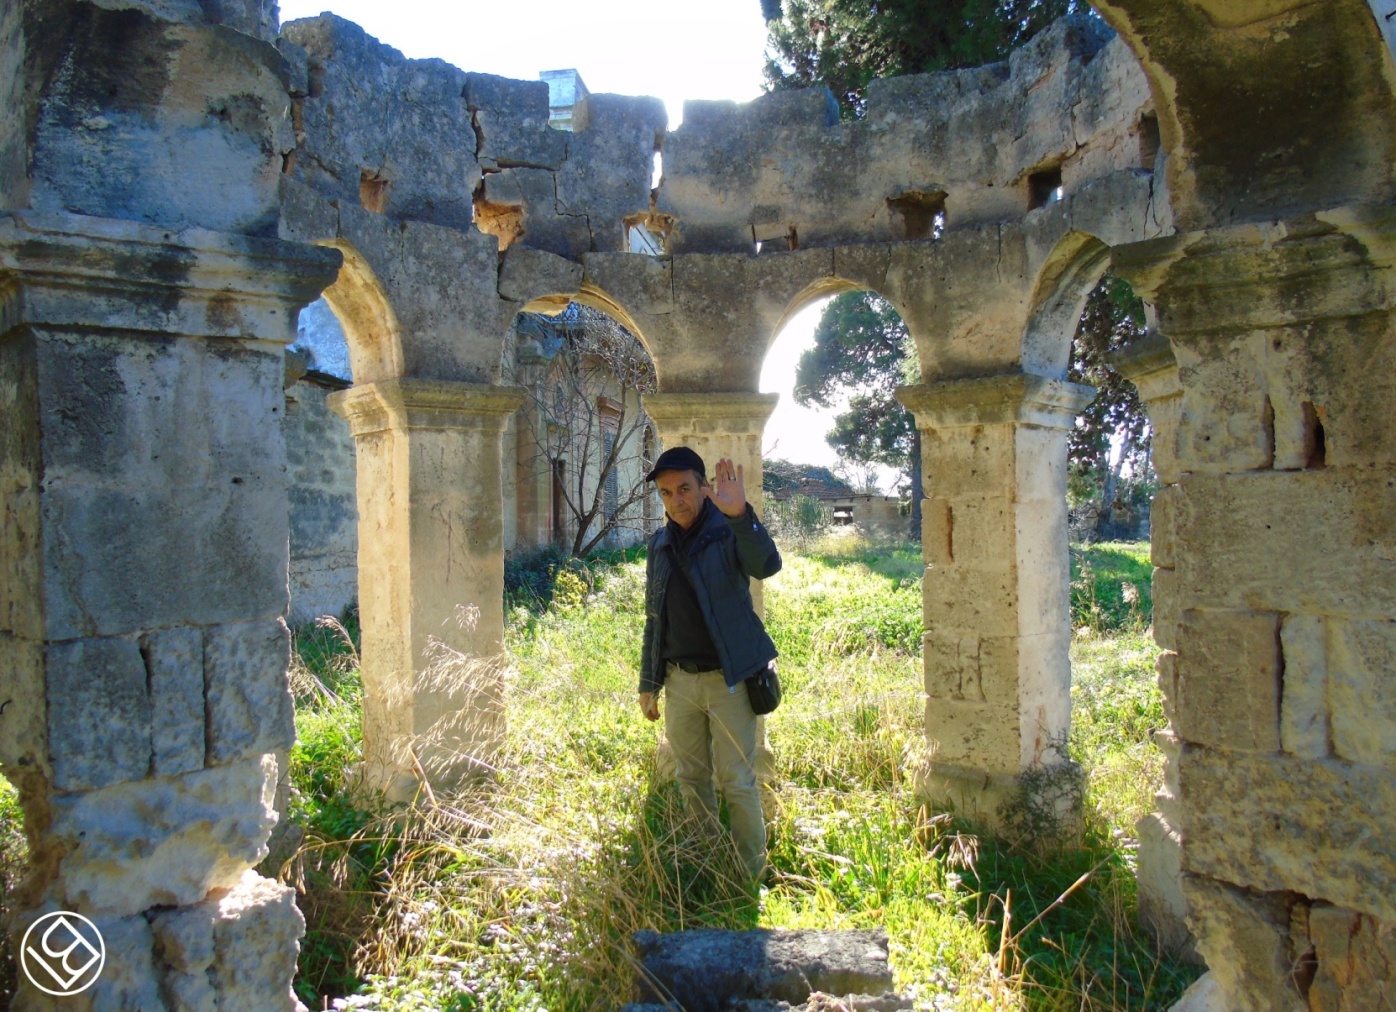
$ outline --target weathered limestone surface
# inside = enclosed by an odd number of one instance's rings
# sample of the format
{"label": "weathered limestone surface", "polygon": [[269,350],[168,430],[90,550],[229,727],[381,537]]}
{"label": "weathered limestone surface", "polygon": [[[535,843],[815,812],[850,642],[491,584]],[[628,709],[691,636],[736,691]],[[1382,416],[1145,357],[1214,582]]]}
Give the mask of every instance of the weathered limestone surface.
{"label": "weathered limestone surface", "polygon": [[1197,229],[1243,221],[1271,221],[1312,209],[1391,200],[1396,193],[1396,138],[1388,127],[1396,116],[1396,95],[1391,86],[1391,53],[1372,8],[1361,0],[1313,4],[1300,0],[1097,0],[1093,4],[1140,59],[1157,101],[1161,141],[1167,152],[1167,183],[1180,229]]}
{"label": "weathered limestone surface", "polygon": [[[1391,980],[1388,954],[1358,937],[1392,922],[1389,849],[1369,844],[1393,832],[1392,695],[1393,536],[1390,414],[1395,400],[1384,365],[1394,341],[1391,208],[1357,207],[1328,210],[1279,224],[1218,229],[1115,249],[1115,263],[1158,308],[1159,329],[1170,338],[1178,366],[1176,467],[1159,516],[1165,527],[1155,577],[1155,634],[1171,662],[1159,668],[1179,749],[1172,825],[1180,831],[1188,917],[1225,1007],[1358,1007],[1372,982]],[[1320,923],[1338,918],[1354,942],[1337,946],[1334,934],[1309,934],[1309,913],[1322,910]]]}
{"label": "weathered limestone surface", "polygon": [[[275,15],[259,3],[197,4],[188,0],[159,0],[108,9],[98,5],[39,2],[10,5],[19,30],[8,42],[45,86],[17,104],[27,121],[29,164],[23,168],[11,153],[0,192],[0,206],[153,222],[176,228],[197,226],[251,234],[274,234],[277,214],[277,183],[281,158],[295,148],[283,62],[269,41]],[[186,169],[192,160],[201,166],[195,174]]]}
{"label": "weathered limestone surface", "polygon": [[923,651],[926,693],[927,768],[922,772],[923,790],[990,824],[1023,770],[1065,762],[1060,746],[1069,730],[1069,608],[1065,502],[1065,440],[1072,418],[1091,399],[1089,387],[1017,373],[904,388],[899,395],[915,414],[922,435],[923,469],[928,497],[923,505],[925,628]]}
{"label": "weathered limestone surface", "polygon": [[286,412],[283,426],[286,442],[290,512],[290,622],[303,623],[323,615],[337,616],[358,599],[356,467],[355,446],[346,423],[328,407],[327,396],[337,385],[327,385],[325,380],[304,379],[294,384],[286,391]]}
{"label": "weathered limestone surface", "polygon": [[688,102],[682,126],[666,138],[659,210],[678,218],[671,244],[676,252],[751,249],[761,239],[806,247],[853,241],[930,238],[927,222],[919,235],[899,210],[899,200],[944,207],[947,228],[1014,218],[1029,209],[1028,176],[1046,166],[1059,167],[1067,190],[1112,171],[1153,170],[1136,136],[1152,101],[1136,61],[1092,18],[1063,21],[1001,64],[954,73],[910,76],[875,82],[869,90],[866,116],[841,124],[831,96],[823,90],[772,93],[742,107],[729,102]]}
{"label": "weathered limestone surface", "polygon": [[[107,936],[113,970],[87,993],[88,1008],[163,1007],[157,983],[162,970],[145,915],[155,907],[186,908],[239,883],[265,854],[277,768],[271,752],[289,747],[294,735],[286,681],[284,460],[280,440],[281,344],[291,338],[296,310],[332,277],[340,259],[334,252],[224,233],[25,211],[0,218],[0,272],[4,277],[0,355],[6,438],[0,445],[4,526],[0,555],[7,576],[0,645],[8,704],[0,718],[0,764],[21,792],[34,866],[17,899],[16,932],[45,910],[68,909],[93,917]],[[259,993],[271,988],[287,1006],[298,925],[280,932],[281,966],[228,950],[233,962],[254,959]],[[22,990],[16,1008],[50,1007],[39,991]]]}
{"label": "weathered limestone surface", "polygon": [[500,675],[495,660],[502,652],[502,436],[507,419],[524,401],[521,390],[480,385],[403,380],[356,386],[333,396],[330,404],[347,418],[358,447],[358,495],[361,533],[359,561],[363,648],[365,756],[370,779],[397,795],[411,795],[422,772],[446,782],[476,767],[500,732]]}

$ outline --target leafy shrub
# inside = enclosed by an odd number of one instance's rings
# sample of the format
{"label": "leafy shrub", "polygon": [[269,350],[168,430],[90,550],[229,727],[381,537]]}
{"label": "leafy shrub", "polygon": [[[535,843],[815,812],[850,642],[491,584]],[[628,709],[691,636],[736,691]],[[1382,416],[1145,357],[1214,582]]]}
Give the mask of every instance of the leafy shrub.
{"label": "leafy shrub", "polygon": [[829,529],[833,522],[832,509],[822,501],[807,495],[797,494],[785,499],[777,499],[768,494],[763,496],[763,521],[774,538],[793,547],[800,547]]}

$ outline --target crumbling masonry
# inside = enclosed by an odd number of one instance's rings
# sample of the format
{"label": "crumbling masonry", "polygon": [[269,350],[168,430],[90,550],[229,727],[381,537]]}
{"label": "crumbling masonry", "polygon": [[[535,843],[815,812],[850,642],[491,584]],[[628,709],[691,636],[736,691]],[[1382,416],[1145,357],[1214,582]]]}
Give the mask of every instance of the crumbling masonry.
{"label": "crumbling masonry", "polygon": [[[1101,0],[1098,18],[1063,21],[1001,66],[874,83],[864,119],[840,123],[822,91],[779,93],[748,104],[691,102],[673,133],[657,101],[594,94],[574,112],[574,134],[548,129],[547,88],[407,59],[332,16],[278,27],[262,0],[21,0],[0,13],[0,702],[0,764],[22,794],[34,858],[15,931],[46,910],[74,909],[99,923],[110,950],[101,980],[68,1008],[286,1008],[301,920],[288,891],[253,872],[272,827],[276,759],[294,735],[286,686],[287,531],[281,354],[300,308],[323,292],[347,332],[355,384],[333,398],[356,438],[369,771],[390,792],[410,789],[416,765],[448,771],[487,743],[500,718],[499,699],[418,680],[434,638],[487,666],[501,646],[501,439],[521,393],[499,384],[503,342],[513,314],[579,301],[613,314],[651,350],[660,384],[646,406],[662,441],[731,454],[756,474],[771,400],[756,391],[761,360],[784,320],[815,296],[864,287],[890,300],[916,338],[923,377],[901,394],[923,429],[927,795],[992,820],[999,800],[1069,726],[1064,441],[1090,390],[1063,381],[1070,336],[1087,294],[1111,264],[1150,302],[1156,335],[1123,363],[1150,404],[1163,489],[1154,505],[1155,629],[1170,720],[1168,788],[1141,835],[1144,903],[1164,931],[1185,911],[1220,1008],[1372,1009],[1391,998],[1396,966],[1396,332],[1396,78],[1388,0]],[[626,254],[626,229],[640,223],[666,238],[668,256]],[[410,757],[393,744],[437,731]],[[48,1007],[32,988],[17,1007]]]}

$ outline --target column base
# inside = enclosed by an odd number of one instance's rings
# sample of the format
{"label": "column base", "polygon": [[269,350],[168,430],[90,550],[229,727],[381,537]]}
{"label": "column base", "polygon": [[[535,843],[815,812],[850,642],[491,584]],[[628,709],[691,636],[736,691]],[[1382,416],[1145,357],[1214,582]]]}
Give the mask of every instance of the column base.
{"label": "column base", "polygon": [[1186,907],[1182,886],[1181,859],[1181,838],[1160,813],[1154,812],[1144,817],[1135,825],[1139,843],[1136,874],[1140,924],[1155,937],[1160,947],[1187,962],[1197,965],[1206,965],[1196,951],[1194,940],[1186,924]]}
{"label": "column base", "polygon": [[996,774],[947,763],[927,761],[911,772],[914,792],[934,807],[939,807],[961,816],[981,831],[995,835],[1026,836],[1048,841],[1079,837],[1082,827],[1083,772],[1080,766],[1070,762],[1035,768],[1015,774]]}

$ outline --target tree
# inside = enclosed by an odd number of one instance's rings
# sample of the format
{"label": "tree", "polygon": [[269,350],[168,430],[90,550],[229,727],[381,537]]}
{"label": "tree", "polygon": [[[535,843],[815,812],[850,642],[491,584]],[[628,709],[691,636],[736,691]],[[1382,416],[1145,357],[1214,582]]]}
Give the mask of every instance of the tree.
{"label": "tree", "polygon": [[534,447],[535,479],[551,477],[557,510],[567,521],[555,536],[571,532],[569,550],[574,557],[583,557],[623,528],[644,530],[648,519],[642,515],[649,491],[643,477],[649,468],[649,420],[640,408],[640,397],[657,389],[654,365],[639,340],[605,314],[573,303],[555,317],[522,313],[514,324],[520,342],[505,374],[527,393],[518,437]]}
{"label": "tree", "polygon": [[779,458],[768,458],[763,461],[763,491],[779,497],[784,497],[804,493],[812,487],[818,490],[852,494],[854,489],[828,468],[820,465],[798,464]]}
{"label": "tree", "polygon": [[803,353],[797,365],[794,397],[800,405],[830,408],[843,405],[827,438],[841,458],[854,465],[881,464],[908,474],[912,487],[913,528],[918,530],[921,481],[920,437],[912,414],[897,401],[894,393],[899,386],[918,381],[916,350],[906,326],[893,306],[872,292],[860,291],[841,294],[828,303],[814,332],[814,346]]}
{"label": "tree", "polygon": [[[1073,340],[1067,379],[1096,387],[1096,397],[1078,418],[1069,438],[1069,466],[1075,476],[1087,479],[1093,497],[1099,495],[1100,511],[1097,527],[1103,527],[1115,502],[1121,474],[1126,467],[1140,475],[1147,471],[1150,440],[1148,418],[1135,386],[1119,374],[1109,362],[1110,355],[1146,334],[1143,305],[1126,281],[1108,272],[1089,296]],[[1112,442],[1119,442],[1121,452],[1112,464],[1111,459]]]}
{"label": "tree", "polygon": [[861,115],[867,85],[875,78],[971,67],[1002,60],[1057,18],[1087,5],[1077,0],[783,0],[761,0],[769,31],[764,72],[768,90],[824,85],[834,93],[845,116]]}

